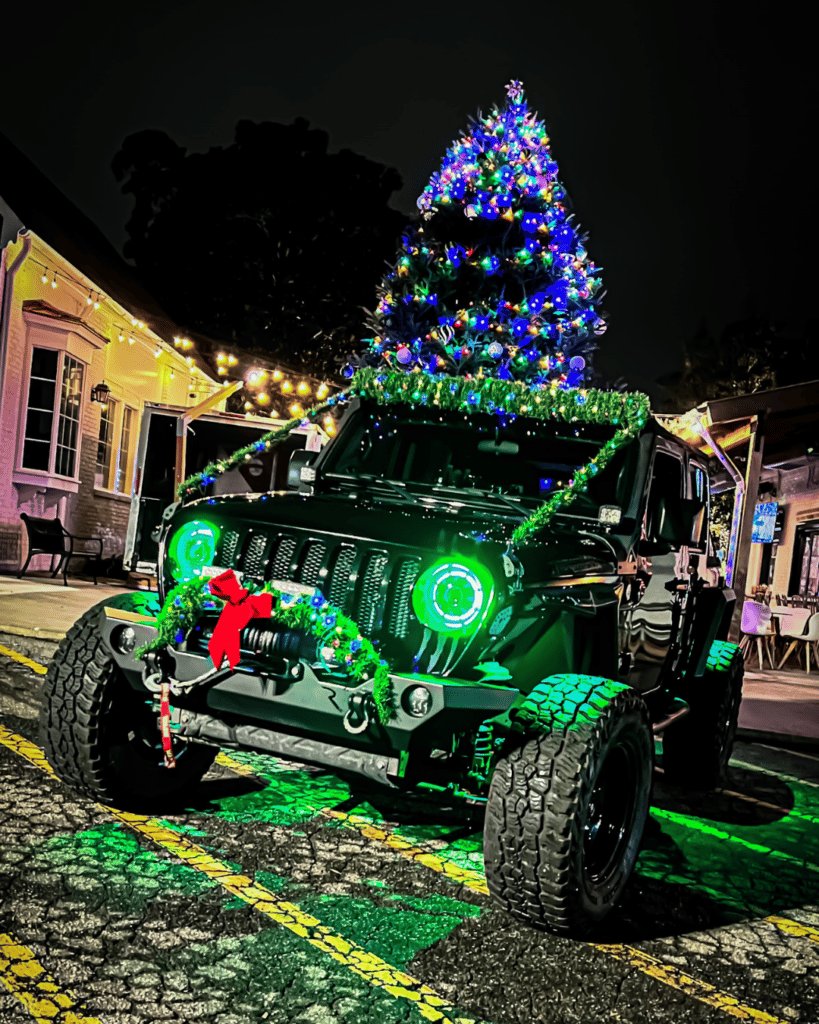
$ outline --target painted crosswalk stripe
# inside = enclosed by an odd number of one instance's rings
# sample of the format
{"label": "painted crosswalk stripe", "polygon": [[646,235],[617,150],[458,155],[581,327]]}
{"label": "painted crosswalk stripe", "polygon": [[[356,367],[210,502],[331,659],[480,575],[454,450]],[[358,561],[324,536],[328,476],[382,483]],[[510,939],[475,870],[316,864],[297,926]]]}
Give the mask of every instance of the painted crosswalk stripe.
{"label": "painted crosswalk stripe", "polygon": [[46,673],[47,667],[1,644],[0,645],[0,654],[13,660],[29,668],[36,673],[41,675]]}
{"label": "painted crosswalk stripe", "polygon": [[0,933],[0,980],[13,996],[18,999],[39,1024],[103,1024],[100,1018],[87,1015],[83,1006],[67,991],[60,987],[37,959],[34,952],[7,933]]}
{"label": "painted crosswalk stripe", "polygon": [[[705,981],[689,976],[675,967],[632,946],[590,943],[590,947],[626,963],[656,980],[680,991],[737,1019],[762,1024],[786,1024],[782,1019],[747,1005],[728,993],[719,990]],[[375,824],[367,818],[326,807],[315,810],[318,814],[359,832],[364,838],[413,862],[435,871],[477,893],[489,895],[484,873],[463,868],[447,858],[439,851],[432,851],[413,844],[380,825]],[[246,776],[248,766],[225,755],[220,764],[231,769],[234,763]],[[807,938],[812,930],[795,922],[787,922],[795,927],[788,933]]]}
{"label": "painted crosswalk stripe", "polygon": [[[184,864],[201,872],[232,895],[238,897],[271,920],[295,934],[377,988],[414,1005],[423,1018],[436,1024],[482,1024],[471,1018],[455,1016],[455,1008],[431,988],[409,974],[396,968],[352,941],[333,931],[312,914],[305,913],[295,904],[281,900],[270,890],[210,855],[207,851],[149,816],[133,814],[97,804],[103,812],[118,820],[181,860]],[[0,726],[0,741],[42,770],[47,763],[42,751],[30,742]]]}

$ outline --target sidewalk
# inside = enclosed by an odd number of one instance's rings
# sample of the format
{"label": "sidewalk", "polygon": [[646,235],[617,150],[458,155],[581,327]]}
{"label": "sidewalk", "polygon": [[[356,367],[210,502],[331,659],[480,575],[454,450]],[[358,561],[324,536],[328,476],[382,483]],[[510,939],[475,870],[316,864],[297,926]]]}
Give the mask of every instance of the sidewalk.
{"label": "sidewalk", "polygon": [[[19,581],[13,576],[0,575],[0,635],[6,634],[9,644],[14,636],[53,643],[61,639],[80,615],[95,604],[111,596],[134,590],[134,586],[123,581],[103,580],[96,587],[91,579],[70,578],[69,587],[63,586],[61,578],[52,580],[46,575],[29,574]],[[739,720],[740,736],[751,739],[767,739],[819,746],[819,672],[815,668],[809,673],[796,668],[779,671],[757,671],[752,658],[747,664]]]}
{"label": "sidewalk", "polygon": [[47,574],[30,573],[19,580],[14,576],[0,575],[0,633],[53,641],[59,641],[78,618],[93,605],[115,595],[135,590],[133,586],[118,580],[100,580],[96,586],[92,579],[68,577],[69,585],[64,587],[61,576],[52,580]]}

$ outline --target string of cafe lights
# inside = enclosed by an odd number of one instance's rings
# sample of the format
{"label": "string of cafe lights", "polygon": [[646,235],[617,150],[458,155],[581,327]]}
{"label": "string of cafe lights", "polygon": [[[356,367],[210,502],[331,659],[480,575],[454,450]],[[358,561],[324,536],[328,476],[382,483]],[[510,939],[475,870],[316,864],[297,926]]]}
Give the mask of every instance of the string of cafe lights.
{"label": "string of cafe lights", "polygon": [[[63,270],[58,270],[30,257],[29,262],[42,270],[41,281],[56,290],[60,284],[72,284],[81,294],[85,293],[86,305],[98,311],[104,302],[108,301],[112,322],[110,328],[111,340],[115,340],[133,345],[138,342],[150,350],[157,360],[165,350],[172,354],[174,350],[159,336],[156,344],[147,338],[139,336],[138,332],[146,329],[146,324],[128,312],[109,296]],[[200,373],[192,358],[186,358],[186,362],[191,373]]]}
{"label": "string of cafe lights", "polygon": [[[275,387],[284,401],[287,414],[291,417],[302,415],[312,399],[323,401],[330,395],[330,385],[326,382],[278,368],[271,369],[253,365],[244,373],[245,415],[249,418],[254,415],[277,417],[279,410],[271,404],[270,386]],[[123,309],[121,315],[113,308],[110,315],[117,321],[111,325],[111,339],[132,345],[138,341],[151,351],[155,359],[159,359],[164,352],[173,353],[183,357],[190,374],[190,388],[197,390],[204,382],[194,380],[193,375],[200,372],[191,351],[195,349],[194,342],[189,338],[178,336],[173,337],[173,348],[159,337],[156,344],[137,333],[145,328],[146,324]],[[42,270],[41,281],[56,290],[60,284],[71,284],[81,293],[86,293],[86,304],[98,310],[107,298],[110,306],[117,305],[113,299],[63,270],[58,270],[32,258],[31,263]],[[216,357],[216,369],[220,377],[237,379],[235,369],[240,361],[234,353],[219,351]],[[326,433],[334,434],[334,420],[328,414],[321,423]],[[172,365],[169,369],[169,380],[175,380],[176,374]]]}
{"label": "string of cafe lights", "polygon": [[[216,369],[221,379],[243,380],[245,400],[244,404],[245,416],[267,415],[277,419],[279,410],[271,405],[271,388],[275,388],[286,405],[289,417],[293,418],[303,415],[314,401],[322,402],[329,397],[331,385],[325,381],[319,381],[315,378],[279,368],[272,368],[250,364],[243,370],[237,368],[240,361],[235,353],[219,350],[216,354]],[[174,345],[184,353],[194,348],[194,343],[190,338],[174,337]],[[329,434],[335,433],[333,416],[328,414],[322,421],[322,428]]]}

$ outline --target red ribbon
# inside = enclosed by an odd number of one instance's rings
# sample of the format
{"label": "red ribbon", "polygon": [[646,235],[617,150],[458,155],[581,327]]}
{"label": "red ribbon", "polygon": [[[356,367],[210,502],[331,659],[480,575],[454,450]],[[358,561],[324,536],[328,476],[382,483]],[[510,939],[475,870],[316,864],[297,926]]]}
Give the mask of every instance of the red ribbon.
{"label": "red ribbon", "polygon": [[176,765],[176,760],[172,748],[172,738],[170,730],[170,684],[167,680],[162,682],[160,692],[160,724],[163,753],[163,759],[165,767],[173,769]]}
{"label": "red ribbon", "polygon": [[210,580],[210,590],[212,594],[225,600],[226,602],[208,645],[208,649],[214,665],[217,669],[221,667],[223,658],[226,657],[232,670],[240,660],[240,632],[252,618],[269,618],[272,613],[272,595],[268,593],[251,596],[247,590],[241,587],[233,570],[228,570]]}

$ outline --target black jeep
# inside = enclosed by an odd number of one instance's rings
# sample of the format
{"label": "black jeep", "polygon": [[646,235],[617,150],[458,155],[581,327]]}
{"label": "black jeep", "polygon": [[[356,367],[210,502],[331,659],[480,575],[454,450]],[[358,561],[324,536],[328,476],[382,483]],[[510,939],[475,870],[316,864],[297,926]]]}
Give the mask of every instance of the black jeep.
{"label": "black jeep", "polygon": [[[615,433],[614,426],[410,405],[386,405],[358,397],[348,405],[337,436],[317,456],[293,456],[291,490],[272,494],[200,498],[169,512],[160,545],[160,601],[180,584],[233,570],[245,588],[314,601],[317,617],[331,628],[337,614],[353,621],[377,652],[387,685],[378,698],[373,673],[350,671],[351,655],[339,657],[331,633],[270,618],[252,618],[240,632],[240,662],[213,666],[207,652],[220,609],[200,607],[184,631],[137,661],[133,652],[156,640],[160,623],[145,594],[128,594],[92,609],[72,627],[48,670],[42,725],[47,756],[61,777],[93,798],[123,806],[188,786],[205,774],[219,746],[265,751],[484,810],[486,882],[496,903],[532,924],[565,934],[585,934],[617,904],[635,862],[650,802],[655,736],[662,733],[665,778],[700,787],[716,784],[725,768],[735,733],[742,681],[742,660],[735,645],[725,642],[734,605],[710,546],[708,477],[705,460],[650,418],[597,474],[523,543],[511,544],[514,529],[568,485]],[[169,682],[173,696],[170,726],[176,768],[161,765],[158,694]]]}

